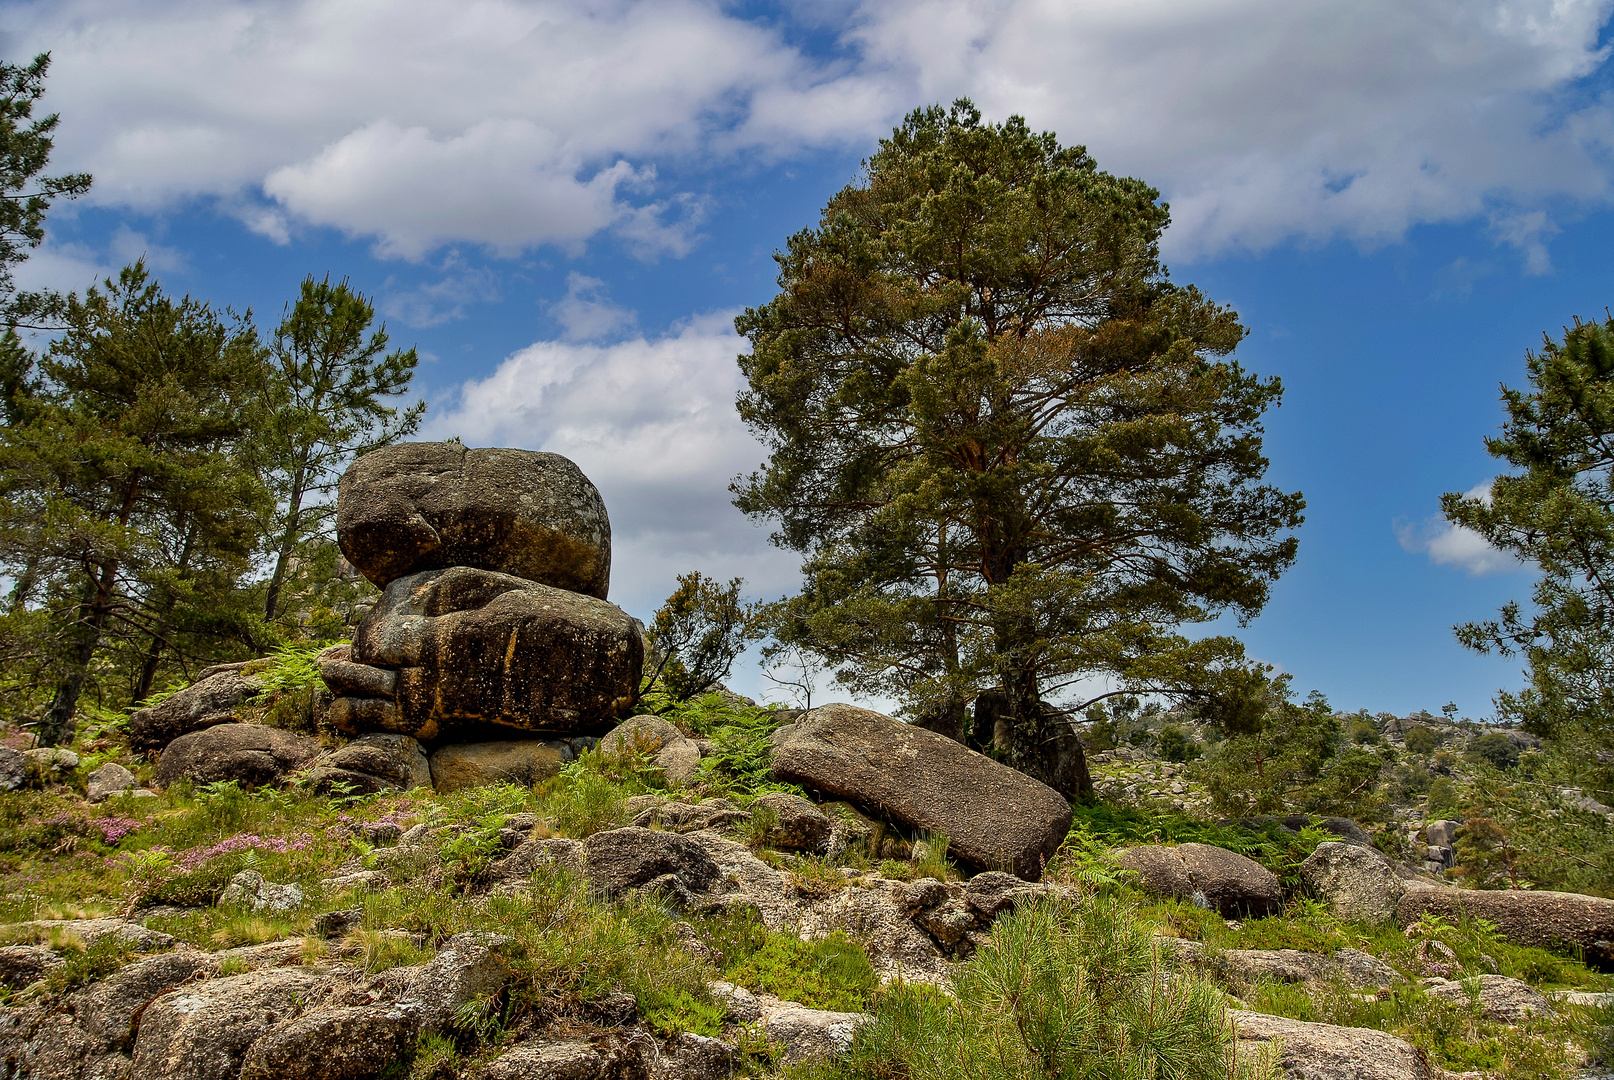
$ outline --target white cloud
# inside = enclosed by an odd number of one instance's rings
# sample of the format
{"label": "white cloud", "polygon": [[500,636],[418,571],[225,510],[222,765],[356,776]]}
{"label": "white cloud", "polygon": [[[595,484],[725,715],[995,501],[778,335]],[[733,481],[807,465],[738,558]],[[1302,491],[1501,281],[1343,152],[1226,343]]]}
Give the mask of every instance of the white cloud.
{"label": "white cloud", "polygon": [[548,313],[561,324],[564,339],[570,341],[591,341],[609,337],[634,325],[636,314],[611,302],[606,294],[606,284],[603,280],[573,272],[567,277],[567,292],[562,299],[549,306]]}
{"label": "white cloud", "polygon": [[[1479,534],[1467,528],[1453,524],[1441,515],[1434,515],[1417,525],[1403,522],[1396,525],[1395,530],[1401,546],[1409,552],[1427,554],[1433,563],[1463,568],[1472,578],[1522,570],[1525,566],[1515,557],[1492,546]],[[1465,492],[1465,498],[1490,502],[1492,481],[1487,481]]]}
{"label": "white cloud", "polygon": [[742,382],[734,359],[748,344],[733,331],[732,313],[697,316],[662,338],[638,337],[608,345],[542,340],[510,356],[487,378],[468,382],[430,412],[427,437],[459,436],[469,445],[516,446],[559,453],[575,461],[603,492],[613,525],[613,600],[643,617],[673,590],[675,574],[692,569],[746,578],[754,595],[777,595],[794,585],[797,559],[766,544],[767,529],[752,525],[730,504],[727,485],[735,475],[756,468],[764,455],[736,415],[733,402]]}
{"label": "white cloud", "polygon": [[1164,189],[1176,219],[1167,246],[1179,258],[1266,247],[1291,238],[1318,242],[1340,235],[1370,244],[1397,238],[1413,223],[1464,219],[1483,212],[1492,199],[1511,206],[1560,196],[1602,202],[1609,197],[1610,105],[1555,96],[1602,64],[1608,52],[1596,45],[1610,0],[1337,0],[1304,4],[1281,0],[1098,0],[1076,4],[1054,0],[912,0],[868,4],[860,35],[870,55],[908,73],[922,101],[968,91],[990,116],[1020,111],[1033,124],[1090,147],[1103,168],[1142,176]]}
{"label": "white cloud", "polygon": [[1367,246],[1399,238],[1411,224],[1484,218],[1534,273],[1546,270],[1551,207],[1608,204],[1614,108],[1580,83],[1607,59],[1597,40],[1614,0],[1086,0],[884,0],[807,6],[793,17],[840,38],[832,58],[804,57],[779,32],[708,0],[399,0],[39,0],[7,6],[13,51],[53,50],[49,106],[62,113],[57,165],[96,174],[92,202],[151,211],[207,196],[277,243],[314,224],[374,239],[381,254],[415,259],[447,243],[478,243],[504,254],[542,243],[571,247],[609,231],[647,258],[689,250],[702,203],[696,194],[649,189],[658,160],[714,170],[831,145],[867,146],[909,107],[970,93],[991,118],[1016,113],[1094,151],[1102,167],[1155,182],[1174,206],[1167,254],[1181,259],[1345,236]]}

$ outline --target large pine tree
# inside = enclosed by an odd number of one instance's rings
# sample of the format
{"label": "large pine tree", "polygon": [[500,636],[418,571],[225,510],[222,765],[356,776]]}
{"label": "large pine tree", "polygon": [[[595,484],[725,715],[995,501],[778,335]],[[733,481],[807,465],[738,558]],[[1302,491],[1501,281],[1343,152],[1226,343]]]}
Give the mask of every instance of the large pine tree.
{"label": "large pine tree", "polygon": [[1147,184],[1102,173],[1084,150],[1030,131],[1021,119],[986,125],[969,102],[913,112],[867,163],[863,178],[831,198],[817,227],[794,235],[778,259],[780,295],[736,319],[753,350],[739,360],[749,385],[738,408],[770,452],[762,470],[735,483],[737,506],[777,525],[776,542],[806,554],[804,591],[773,611],[775,635],[829,658],[855,688],[900,696],[919,721],[971,739],[1072,796],[1088,785],[1071,717],[1100,692],[1070,697],[1066,687],[1108,677],[1125,691],[1151,690],[1206,698],[1249,684],[1239,643],[1224,637],[1189,642],[1176,628],[1230,612],[1245,619],[1263,608],[1270,584],[1294,559],[1302,499],[1265,485],[1260,419],[1281,391],[1228,358],[1245,333],[1234,313],[1168,280],[1157,247],[1169,215]]}

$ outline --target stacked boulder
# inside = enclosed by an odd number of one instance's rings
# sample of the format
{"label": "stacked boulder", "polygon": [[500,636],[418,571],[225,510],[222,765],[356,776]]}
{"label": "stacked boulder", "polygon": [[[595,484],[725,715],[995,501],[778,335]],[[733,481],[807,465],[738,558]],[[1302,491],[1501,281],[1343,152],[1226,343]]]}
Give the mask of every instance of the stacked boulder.
{"label": "stacked boulder", "polygon": [[641,675],[644,647],[642,625],[606,599],[610,567],[610,525],[600,494],[573,462],[555,454],[509,449],[470,449],[455,443],[413,443],[392,445],[358,458],[339,481],[337,535],[344,556],[384,593],[356,630],[353,643],[321,654],[320,673],[335,697],[326,715],[337,729],[356,736],[384,733],[452,744],[522,734],[530,738],[598,734],[631,709]]}

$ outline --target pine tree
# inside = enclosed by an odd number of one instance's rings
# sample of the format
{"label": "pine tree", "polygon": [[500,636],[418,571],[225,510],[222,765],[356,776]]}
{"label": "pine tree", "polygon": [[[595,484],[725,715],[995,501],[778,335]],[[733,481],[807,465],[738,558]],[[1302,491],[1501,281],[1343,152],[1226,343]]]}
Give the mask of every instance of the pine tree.
{"label": "pine tree", "polygon": [[772,612],[776,635],[826,656],[854,688],[901,697],[916,720],[988,747],[1070,795],[1089,783],[1070,721],[1090,700],[1061,710],[1050,703],[1068,684],[1109,677],[1123,688],[1211,699],[1251,685],[1240,645],[1229,637],[1187,641],[1175,628],[1230,612],[1245,619],[1262,609],[1271,583],[1294,559],[1302,498],[1264,485],[1260,419],[1282,391],[1227,358],[1245,334],[1234,313],[1168,281],[1157,248],[1169,215],[1145,183],[1100,172],[1086,151],[1031,132],[1020,118],[988,125],[967,101],[913,112],[867,163],[862,179],[831,198],[818,226],[794,235],[778,259],[780,295],[735,321],[751,342],[739,412],[769,448],[764,469],[734,484],[738,507],[777,526],[775,542],[806,554],[803,592]]}

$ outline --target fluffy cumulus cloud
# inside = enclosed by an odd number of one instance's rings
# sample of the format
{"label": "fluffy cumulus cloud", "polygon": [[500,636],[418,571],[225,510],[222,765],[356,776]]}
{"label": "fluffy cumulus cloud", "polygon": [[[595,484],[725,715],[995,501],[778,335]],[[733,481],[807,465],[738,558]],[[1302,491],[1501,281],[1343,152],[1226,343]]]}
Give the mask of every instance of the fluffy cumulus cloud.
{"label": "fluffy cumulus cloud", "polygon": [[[758,467],[763,450],[738,420],[733,402],[742,382],[734,358],[748,344],[733,332],[731,315],[716,314],[692,319],[661,338],[635,337],[612,344],[541,341],[511,355],[487,378],[466,383],[448,400],[434,406],[429,436],[459,435],[467,444],[516,446],[560,453],[576,462],[601,490],[612,518],[614,548],[612,598],[632,612],[647,615],[672,589],[677,574],[695,568],[718,576],[746,576],[753,594],[780,595],[793,581],[796,559],[767,545],[766,530],[748,522],[730,503],[726,485],[736,475]],[[587,278],[573,286],[587,291]]]}
{"label": "fluffy cumulus cloud", "polygon": [[[1397,524],[1396,531],[1401,547],[1410,552],[1427,554],[1433,563],[1465,569],[1469,576],[1476,577],[1515,571],[1523,568],[1523,564],[1513,556],[1492,546],[1478,533],[1450,522],[1440,515],[1435,515],[1418,524],[1403,522]],[[1465,497],[1489,502],[1492,482],[1486,481],[1465,493]]]}
{"label": "fluffy cumulus cloud", "polygon": [[[994,118],[1015,112],[1093,150],[1103,167],[1149,178],[1174,205],[1169,255],[1187,258],[1344,236],[1369,245],[1397,238],[1412,224],[1482,218],[1532,273],[1549,268],[1554,209],[1607,203],[1614,111],[1591,87],[1608,51],[1596,43],[1614,0],[1088,0],[842,0],[749,20],[740,9],[704,0],[399,0],[36,0],[7,6],[12,51],[54,51],[50,104],[64,114],[58,163],[96,173],[95,202],[153,211],[205,196],[277,242],[317,225],[372,239],[380,255],[417,259],[446,244],[475,243],[501,254],[548,243],[572,250],[592,237],[613,233],[646,259],[689,251],[704,207],[699,171],[726,172],[750,158],[808,153],[829,145],[866,147],[910,106],[968,93]],[[656,183],[656,163],[677,163],[690,191]],[[815,51],[790,44],[799,39],[832,44]]]}

